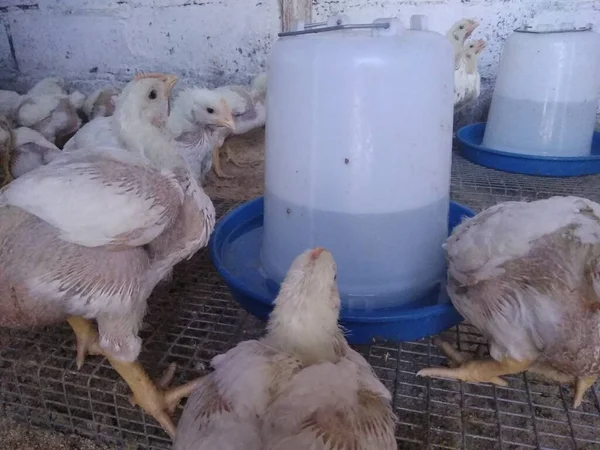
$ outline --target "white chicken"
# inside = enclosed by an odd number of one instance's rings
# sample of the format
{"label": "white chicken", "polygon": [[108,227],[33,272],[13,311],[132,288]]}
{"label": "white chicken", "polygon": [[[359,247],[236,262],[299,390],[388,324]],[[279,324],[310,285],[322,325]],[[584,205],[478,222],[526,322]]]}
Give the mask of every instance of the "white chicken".
{"label": "white chicken", "polygon": [[[48,164],[26,174],[0,189],[0,326],[16,328],[55,324],[67,320],[77,336],[77,366],[81,367],[87,354],[103,354],[133,390],[133,401],[154,417],[172,437],[176,430],[170,416],[181,398],[198,383],[193,382],[169,391],[159,390],[136,361],[141,349],[141,340],[138,334],[146,309],[147,300],[157,283],[169,275],[176,264],[190,257],[207,244],[215,223],[214,205],[191,175],[185,161],[172,147],[172,139],[163,131],[168,117],[170,92],[177,78],[171,75],[155,74],[140,74],[126,86],[117,103],[115,128],[130,150],[95,147],[61,155]],[[98,331],[90,324],[89,319],[97,319]]]}
{"label": "white chicken", "polygon": [[118,88],[112,86],[98,89],[87,96],[82,109],[88,121],[90,121],[98,117],[108,117],[113,115],[116,104],[116,102],[119,92],[120,92]]}
{"label": "white chicken", "polygon": [[455,71],[454,76],[454,92],[455,96],[454,103],[454,110],[455,114],[474,101],[479,97],[481,90],[481,77],[478,68],[478,59],[481,53],[486,47],[486,42],[482,39],[466,44],[461,56],[459,66]]}
{"label": "white chicken", "polygon": [[60,149],[46,139],[41,134],[36,131],[26,127],[21,127],[12,130],[13,138],[13,145],[8,158],[10,178],[15,179],[30,171],[47,164],[62,153]]}
{"label": "white chicken", "polygon": [[77,91],[70,94],[56,94],[28,95],[24,96],[16,112],[16,121],[19,125],[34,129],[40,133],[51,142],[56,142],[57,138],[63,139],[78,130],[82,122],[77,112],[83,105],[86,96]]}
{"label": "white chicken", "polygon": [[473,382],[487,382],[506,387],[507,382],[499,377],[527,371],[539,373],[558,382],[573,381],[575,385],[574,407],[579,406],[586,391],[600,375],[600,229],[600,205],[587,199],[572,197],[554,197],[530,202],[506,202],[487,209],[457,227],[445,244],[448,263],[448,293],[456,309],[489,340],[491,359],[472,359],[443,344],[440,349],[451,359],[451,368],[429,368],[419,371],[419,376],[444,377]]}
{"label": "white chicken", "polygon": [[454,50],[455,62],[455,69],[458,69],[465,42],[471,35],[475,29],[479,26],[479,22],[474,19],[470,19],[464,18],[455,23],[446,34],[447,39],[450,41]]}
{"label": "white chicken", "polygon": [[0,116],[4,116],[10,120],[14,120],[16,112],[22,100],[22,96],[16,92],[8,90],[0,90]]}
{"label": "white chicken", "polygon": [[398,448],[394,437],[395,417],[391,408],[391,395],[362,356],[348,346],[338,325],[340,300],[336,284],[336,265],[330,252],[319,248],[305,251],[294,260],[282,285],[269,320],[267,335],[262,339],[243,342],[223,355],[216,356],[212,361],[214,371],[202,380],[187,402],[176,433],[174,450],[211,450],[216,449],[241,450],[332,450],[336,449],[371,450],[390,450]]}
{"label": "white chicken", "polygon": [[67,93],[65,86],[65,79],[58,77],[52,77],[43,79],[38,82],[27,92],[26,96],[51,95],[66,95]]}
{"label": "white chicken", "polygon": [[[216,132],[223,127],[231,129],[235,127],[230,108],[223,100],[221,96],[207,89],[196,88],[182,90],[175,100],[167,122],[167,130],[174,139],[175,148],[185,159],[197,180],[202,183],[206,174],[210,169],[211,151],[217,141]],[[63,151],[67,152],[96,145],[104,145],[127,149],[126,143],[121,141],[114,125],[115,117],[98,117],[83,126],[64,146]]]}
{"label": "white chicken", "polygon": [[232,110],[235,122],[235,130],[227,129],[223,129],[219,131],[217,144],[212,153],[212,163],[214,167],[216,175],[221,178],[232,178],[232,176],[225,174],[221,168],[220,159],[220,149],[225,145],[227,161],[231,161],[235,166],[242,166],[241,162],[234,158],[229,147],[225,143],[226,139],[231,135],[242,135],[254,129],[264,126],[266,121],[266,103],[267,77],[266,73],[262,73],[255,77],[250,88],[244,86],[234,85],[225,86],[215,89],[227,102],[230,106]]}

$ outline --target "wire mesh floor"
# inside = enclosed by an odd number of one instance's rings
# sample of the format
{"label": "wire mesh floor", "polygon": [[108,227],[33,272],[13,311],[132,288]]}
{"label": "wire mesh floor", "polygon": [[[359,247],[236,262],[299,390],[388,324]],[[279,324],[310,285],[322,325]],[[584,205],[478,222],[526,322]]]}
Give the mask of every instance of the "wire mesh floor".
{"label": "wire mesh floor", "polygon": [[[415,374],[420,368],[434,364],[445,364],[445,360],[427,338],[417,342],[392,343],[378,342],[359,348],[393,394],[394,407],[399,420],[397,435],[400,449],[444,448],[449,449],[600,449],[600,394],[597,386],[588,391],[583,404],[576,410],[571,409],[572,392],[570,388],[533,380],[528,375],[506,377],[510,384],[506,388],[441,380],[417,378]],[[80,372],[75,367],[74,335],[68,325],[28,330],[0,330],[0,414],[33,426],[82,435],[126,449],[168,449],[171,444],[168,437],[151,418],[129,404],[127,387],[102,357],[89,357]],[[152,376],[158,377],[171,361],[179,364],[175,384],[204,374],[211,358],[230,349],[239,341],[260,336],[265,326],[236,305],[213,268],[205,249],[189,261],[177,267],[172,282],[158,287],[149,301],[148,313],[141,334],[145,346],[139,359]],[[600,176],[569,179],[536,178],[502,173],[476,166],[453,155],[452,198],[478,210],[502,201],[543,198],[553,195],[579,195],[600,202]],[[461,350],[473,351],[482,338],[470,325],[461,325],[444,333],[456,342]],[[228,202],[215,202],[219,213],[223,214],[236,205]]]}

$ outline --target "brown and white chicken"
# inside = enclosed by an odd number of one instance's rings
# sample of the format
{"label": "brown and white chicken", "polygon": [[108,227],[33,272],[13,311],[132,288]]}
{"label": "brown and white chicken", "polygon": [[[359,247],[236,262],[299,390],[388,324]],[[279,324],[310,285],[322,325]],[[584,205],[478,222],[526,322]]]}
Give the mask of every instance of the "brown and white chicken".
{"label": "brown and white chicken", "polygon": [[472,382],[488,382],[503,386],[507,384],[500,376],[531,371],[560,382],[572,379],[575,384],[574,407],[579,406],[586,391],[600,375],[600,244],[600,205],[589,200],[575,197],[553,197],[549,199],[530,202],[506,202],[487,209],[457,227],[445,244],[448,263],[448,292],[456,309],[489,340],[491,359],[473,359],[456,351],[446,343],[440,348],[451,360],[451,368],[428,368],[417,372],[420,376],[452,378]]}
{"label": "brown and white chicken", "polygon": [[53,143],[61,142],[77,131],[81,125],[82,122],[77,112],[82,107],[86,97],[77,90],[70,94],[60,93],[33,95],[28,94],[23,97],[15,114],[15,120],[18,125],[30,128],[35,130],[42,134],[46,139]]}
{"label": "brown and white chicken", "polygon": [[479,22],[474,19],[463,18],[454,24],[445,35],[452,45],[455,57],[455,70],[459,68],[460,61],[464,48],[465,41],[469,38],[475,29],[479,26]]}
{"label": "brown and white chicken", "polygon": [[100,88],[88,95],[85,101],[82,109],[88,121],[90,121],[98,117],[109,117],[113,115],[116,105],[116,101],[120,91],[117,87],[111,86],[108,87]]}
{"label": "brown and white chicken", "polygon": [[26,127],[20,127],[12,130],[13,140],[13,144],[7,158],[8,164],[8,171],[11,180],[19,177],[30,171],[47,164],[62,153],[60,149],[46,139],[41,134],[36,131]]}
{"label": "brown and white chicken", "polygon": [[467,42],[461,55],[458,69],[455,70],[454,77],[454,92],[455,96],[454,103],[454,110],[455,114],[476,100],[479,96],[481,92],[481,77],[478,68],[478,60],[481,53],[486,47],[486,42],[482,39],[472,42]]}
{"label": "brown and white chicken", "polygon": [[327,450],[342,449],[365,450],[391,450],[397,448],[395,437],[395,417],[391,408],[391,395],[362,356],[349,347],[338,325],[340,300],[336,284],[336,266],[331,252],[319,248],[305,251],[294,260],[283,282],[268,323],[268,334],[261,339],[242,342],[226,353],[213,358],[211,365],[215,370],[203,379],[188,400],[178,426],[174,450],[210,450],[214,449],[245,450]]}
{"label": "brown and white chicken", "polygon": [[259,128],[264,126],[266,122],[266,108],[267,74],[262,73],[255,77],[250,88],[243,86],[235,85],[223,86],[214,90],[222,96],[231,108],[235,123],[235,129],[221,129],[218,133],[216,146],[214,147],[212,155],[212,164],[215,170],[215,174],[221,178],[232,178],[232,176],[225,174],[221,168],[220,157],[220,150],[224,145],[226,153],[227,161],[231,161],[235,165],[241,167],[243,164],[236,159],[231,152],[225,141],[230,135],[241,135],[249,132],[254,129]]}
{"label": "brown and white chicken", "polygon": [[[128,84],[119,98],[115,112],[117,130],[130,151],[103,147],[94,147],[60,155],[48,164],[25,174],[0,190],[0,287],[0,326],[16,328],[49,325],[68,320],[77,337],[77,366],[81,367],[87,353],[103,354],[133,390],[134,401],[155,418],[172,436],[176,430],[169,415],[196,382],[166,392],[156,387],[136,361],[142,347],[138,332],[145,314],[147,299],[158,282],[169,275],[174,265],[191,256],[207,244],[215,223],[214,205],[196,182],[183,158],[174,150],[171,139],[164,131],[169,111],[169,95],[177,77],[158,74],[141,74]],[[98,333],[91,324],[90,319],[98,321]]]}

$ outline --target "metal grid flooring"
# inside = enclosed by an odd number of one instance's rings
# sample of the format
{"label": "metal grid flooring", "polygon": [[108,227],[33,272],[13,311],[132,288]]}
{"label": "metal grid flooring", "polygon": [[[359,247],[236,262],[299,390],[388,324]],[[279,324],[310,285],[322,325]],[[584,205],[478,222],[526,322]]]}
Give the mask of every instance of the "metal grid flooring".
{"label": "metal grid flooring", "polygon": [[[377,342],[359,349],[373,366],[378,375],[393,393],[394,405],[399,421],[397,436],[400,449],[442,448],[447,449],[600,449],[600,395],[598,386],[589,391],[582,406],[576,410],[571,409],[572,391],[568,388],[533,380],[527,375],[510,377],[508,388],[419,378],[414,375],[423,366],[445,363],[437,349],[426,339],[417,342],[393,343]],[[102,357],[89,357],[81,371],[76,371],[73,333],[67,325],[18,331],[0,330],[0,414],[34,426],[83,435],[127,449],[170,449],[170,440],[153,420],[129,405],[127,387]],[[176,384],[203,374],[211,358],[227,350],[242,340],[259,336],[263,331],[263,324],[239,308],[212,267],[205,249],[189,261],[178,266],[172,282],[157,289],[149,301],[149,310],[142,333],[144,348],[139,361],[156,377],[172,362],[178,363]],[[505,174],[473,165],[455,155],[453,163],[452,198],[477,210],[505,200],[534,199],[559,194],[574,194],[600,201],[600,176],[571,179],[547,179]],[[472,351],[481,338],[470,325],[462,325],[445,333],[458,343],[459,349]],[[220,215],[234,207],[233,203],[215,202]]]}

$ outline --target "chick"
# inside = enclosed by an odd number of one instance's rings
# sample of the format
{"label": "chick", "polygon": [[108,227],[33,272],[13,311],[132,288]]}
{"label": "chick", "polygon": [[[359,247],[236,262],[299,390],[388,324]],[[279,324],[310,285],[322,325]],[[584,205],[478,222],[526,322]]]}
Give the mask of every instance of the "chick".
{"label": "chick", "polygon": [[0,90],[0,116],[4,116],[5,118],[13,120],[16,112],[22,100],[22,96],[16,92],[8,90]]}
{"label": "chick", "polygon": [[454,79],[454,91],[455,95],[454,106],[454,110],[455,114],[474,101],[479,97],[481,90],[481,77],[478,68],[478,59],[481,53],[486,47],[486,42],[482,39],[476,41],[467,43],[462,53],[459,68],[455,70]]}
{"label": "chick", "polygon": [[[266,102],[267,80],[266,73],[262,73],[255,77],[250,88],[235,85],[225,86],[215,89],[216,92],[223,96],[232,109],[235,122],[235,130],[223,129],[218,133],[218,142],[213,150],[212,157],[216,175],[221,178],[232,178],[232,176],[225,174],[221,168],[220,159],[220,150],[224,145],[227,138],[231,135],[242,135],[254,129],[264,126],[266,121]],[[235,165],[240,167],[243,165],[234,158],[229,147],[225,145],[227,161],[231,161]]]}
{"label": "chick", "polygon": [[88,121],[90,121],[98,117],[108,117],[113,115],[115,109],[116,101],[119,93],[119,89],[111,86],[99,89],[90,94],[85,101],[82,109]]}
{"label": "chick", "polygon": [[65,86],[65,79],[58,77],[49,77],[41,80],[34,85],[27,93],[28,96],[51,95],[66,95],[67,93]]}
{"label": "chick", "polygon": [[220,142],[220,138],[223,134],[235,132],[236,126],[231,109],[226,101],[217,93],[208,89],[196,88],[182,90],[173,103],[173,108],[167,124],[170,131],[175,138],[175,144],[178,151],[188,163],[197,180],[202,184],[213,163],[212,151]]}
{"label": "chick", "polygon": [[204,378],[186,403],[176,434],[174,450],[205,450],[217,448],[235,450],[303,450],[307,449],[322,450],[344,449],[367,450],[390,450],[398,448],[394,437],[395,417],[391,408],[391,396],[362,356],[349,347],[338,325],[340,299],[336,284],[336,266],[330,251],[319,248],[306,251],[294,260],[283,282],[267,327],[268,333],[263,339],[243,342],[223,355],[213,358],[211,363],[214,371]]}
{"label": "chick", "polygon": [[69,95],[63,94],[46,94],[31,96],[29,95],[25,96],[17,110],[16,115],[16,121],[19,125],[31,128],[39,132],[50,142],[55,143],[57,138],[61,139],[77,131],[81,125],[81,120],[77,112],[83,105],[86,96],[76,91]]}
{"label": "chick", "polygon": [[600,230],[600,205],[589,200],[575,197],[553,197],[549,199],[530,202],[506,202],[488,209],[457,227],[445,245],[448,263],[448,292],[456,309],[489,340],[491,359],[473,359],[460,354],[446,344],[440,348],[452,361],[452,368],[428,368],[417,372],[420,376],[452,378],[472,382],[488,382],[502,386],[507,384],[500,376],[527,371],[539,372],[560,382],[570,379],[575,380],[574,408],[581,404],[585,392],[600,375]]}
{"label": "chick", "polygon": [[42,166],[47,164],[62,153],[59,148],[47,140],[39,133],[27,127],[20,127],[13,130],[13,145],[10,157],[10,173],[13,179],[18,178],[28,172]]}
{"label": "chick", "polygon": [[[209,90],[200,88],[190,88],[180,92],[173,103],[167,123],[167,131],[174,140],[175,147],[179,154],[183,156],[198,181],[203,182],[206,174],[211,169],[211,152],[217,141],[215,135],[222,128],[231,129],[235,128],[234,120],[230,109],[221,96]],[[115,117],[98,117],[83,126],[64,146],[64,151],[68,152],[96,145],[102,145],[128,149],[128,145],[120,140],[118,131],[114,124]]]}
{"label": "chick", "polygon": [[455,23],[446,34],[447,39],[451,42],[454,50],[455,60],[455,69],[458,69],[465,42],[471,35],[475,29],[479,26],[479,22],[474,19],[470,19],[464,18]]}

